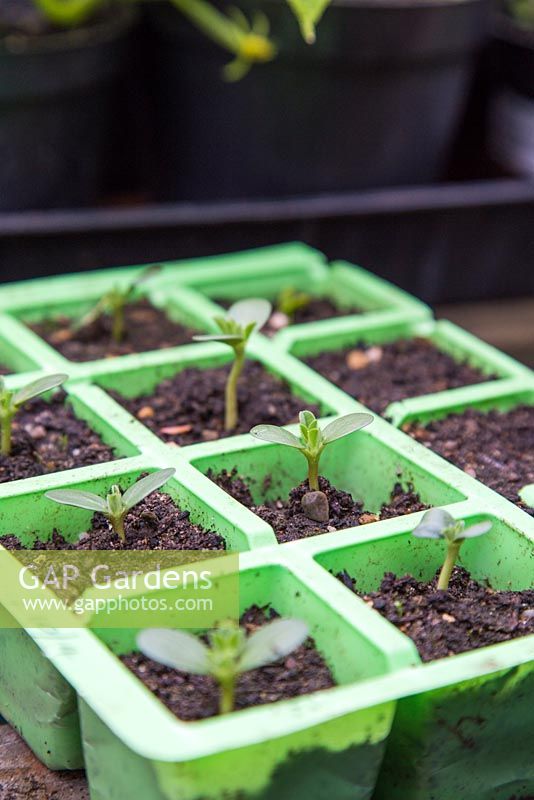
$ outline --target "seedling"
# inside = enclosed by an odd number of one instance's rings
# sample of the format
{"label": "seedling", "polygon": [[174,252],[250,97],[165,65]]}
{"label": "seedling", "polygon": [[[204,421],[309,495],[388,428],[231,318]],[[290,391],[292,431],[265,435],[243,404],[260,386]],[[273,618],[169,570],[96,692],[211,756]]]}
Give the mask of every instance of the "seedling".
{"label": "seedling", "polygon": [[123,340],[126,332],[125,313],[126,306],[134,299],[139,286],[160,270],[159,265],[151,265],[140,273],[128,284],[124,286],[115,286],[105,293],[91,310],[79,320],[75,327],[77,329],[91,325],[102,315],[108,315],[112,317],[112,339],[119,345]]}
{"label": "seedling", "polygon": [[530,507],[534,507],[534,484],[530,484],[523,487],[519,492],[520,497],[526,505]]}
{"label": "seedling", "polygon": [[217,681],[220,690],[219,709],[220,715],[234,711],[236,682],[239,674],[267,665],[287,656],[303,643],[308,636],[309,630],[305,622],[297,619],[275,619],[247,637],[245,630],[230,620],[221,623],[208,634],[208,645],[195,636],[183,631],[164,629],[146,629],[137,636],[137,645],[144,655],[174,669],[201,675],[211,675]]}
{"label": "seedling", "polygon": [[253,331],[262,328],[269,318],[272,310],[271,304],[265,299],[249,299],[236,302],[231,306],[227,313],[226,317],[214,317],[214,321],[221,333],[206,335],[199,335],[192,337],[196,341],[216,341],[229,345],[234,353],[234,361],[226,383],[225,394],[225,430],[230,431],[236,428],[238,420],[238,410],[237,391],[238,381],[244,367],[246,346]]}
{"label": "seedling", "polygon": [[279,294],[276,303],[277,310],[283,314],[291,321],[297,311],[308,306],[312,300],[312,296],[307,293],[297,290],[292,287],[285,287]]}
{"label": "seedling", "polygon": [[3,456],[10,456],[12,445],[12,422],[17,413],[25,403],[63,384],[69,377],[65,374],[54,374],[35,380],[16,392],[6,389],[4,379],[0,377],[0,450]]}
{"label": "seedling", "polygon": [[320,431],[318,421],[312,411],[306,410],[299,413],[300,433],[300,438],[284,428],[272,425],[263,424],[254,427],[250,432],[254,437],[270,442],[289,446],[300,450],[307,460],[308,466],[308,483],[311,491],[319,491],[319,462],[323,451],[328,444],[368,425],[373,421],[373,415],[365,413],[352,413],[339,418],[328,424]]}
{"label": "seedling", "polygon": [[420,523],[412,532],[416,538],[444,539],[447,544],[447,551],[444,563],[440,572],[437,588],[446,591],[449,585],[451,574],[457,560],[461,546],[465,539],[477,537],[486,533],[491,529],[492,525],[491,521],[484,521],[465,528],[465,521],[457,521],[446,511],[436,508],[432,508],[425,513]]}
{"label": "seedling", "polygon": [[168,468],[151,473],[134,484],[123,493],[118,485],[113,485],[105,499],[93,493],[75,490],[53,490],[46,493],[46,498],[61,504],[102,513],[109,521],[114,531],[123,543],[126,539],[124,523],[127,513],[136,505],[167,482],[175,473],[175,468]]}

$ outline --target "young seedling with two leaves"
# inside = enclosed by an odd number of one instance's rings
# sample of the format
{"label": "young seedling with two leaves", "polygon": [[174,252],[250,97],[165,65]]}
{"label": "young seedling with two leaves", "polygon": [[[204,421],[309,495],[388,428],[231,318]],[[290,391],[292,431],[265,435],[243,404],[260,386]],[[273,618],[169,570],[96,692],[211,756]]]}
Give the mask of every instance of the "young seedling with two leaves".
{"label": "young seedling with two leaves", "polygon": [[208,645],[196,636],[182,631],[166,629],[147,629],[137,635],[137,645],[144,655],[174,669],[200,675],[211,675],[217,682],[220,690],[219,707],[220,714],[227,714],[235,709],[235,690],[237,679],[240,674],[275,662],[287,656],[303,643],[308,636],[309,630],[305,622],[297,619],[280,618],[269,623],[247,637],[245,630],[232,620],[224,621],[208,634]]}
{"label": "young seedling with two leaves", "polygon": [[102,315],[110,316],[112,320],[112,340],[119,345],[123,341],[126,331],[125,309],[127,305],[137,298],[139,287],[162,268],[158,265],[151,265],[140,273],[134,279],[124,286],[115,286],[102,296],[92,309],[72,327],[76,330],[91,325]]}
{"label": "young seedling with two leaves", "polygon": [[493,524],[489,521],[480,522],[466,528],[464,521],[456,521],[452,515],[442,509],[432,508],[425,513],[420,523],[412,532],[416,538],[443,539],[447,544],[446,557],[439,576],[437,589],[447,591],[452,572],[457,560],[461,546],[466,539],[480,536],[488,532]]}
{"label": "young seedling with two leaves", "polygon": [[61,504],[102,513],[109,521],[114,531],[122,542],[126,541],[125,526],[125,519],[128,512],[136,505],[167,482],[175,473],[175,468],[168,468],[151,473],[135,483],[123,493],[118,485],[113,485],[110,491],[105,498],[90,492],[74,490],[53,490],[46,493],[46,498]]}
{"label": "young seedling with two leaves", "polygon": [[328,501],[325,494],[319,490],[319,464],[321,456],[326,446],[334,441],[344,437],[370,424],[374,419],[372,415],[367,413],[352,413],[339,418],[329,423],[321,430],[314,414],[309,409],[299,413],[300,437],[296,436],[285,428],[266,424],[256,426],[249,432],[255,437],[273,443],[285,445],[299,450],[306,459],[308,466],[308,482],[310,493],[304,496],[302,501],[303,509],[310,518],[322,522],[328,521],[329,516]]}
{"label": "young seedling with two leaves", "polygon": [[3,456],[10,456],[12,445],[12,427],[13,419],[25,403],[61,385],[68,379],[68,375],[62,374],[54,374],[40,378],[28,384],[18,391],[11,391],[6,388],[4,379],[0,377],[0,450]]}
{"label": "young seedling with two leaves", "polygon": [[271,311],[271,305],[266,299],[249,299],[235,302],[229,309],[225,317],[214,317],[214,321],[221,333],[193,336],[194,341],[214,341],[226,344],[232,348],[234,355],[234,360],[227,381],[225,391],[225,430],[230,431],[236,428],[238,420],[238,409],[237,390],[239,378],[243,370],[246,353],[246,346],[250,337],[254,330],[260,330],[270,317]]}
{"label": "young seedling with two leaves", "polygon": [[278,295],[276,303],[276,309],[287,317],[289,321],[292,321],[296,312],[302,308],[306,308],[312,301],[312,296],[305,292],[298,290],[290,286],[283,289]]}

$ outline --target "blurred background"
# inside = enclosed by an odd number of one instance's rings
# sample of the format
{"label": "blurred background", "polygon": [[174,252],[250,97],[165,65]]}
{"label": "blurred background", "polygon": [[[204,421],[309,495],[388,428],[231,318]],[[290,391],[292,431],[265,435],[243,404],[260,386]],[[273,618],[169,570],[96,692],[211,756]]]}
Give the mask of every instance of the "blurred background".
{"label": "blurred background", "polygon": [[297,239],[323,250],[331,259],[343,258],[358,263],[436,305],[439,312],[528,363],[534,364],[534,0],[517,0],[504,5],[486,0],[335,0],[328,8],[319,0],[237,0],[239,8],[197,0],[146,2],[123,0],[0,0],[0,281],[117,265],[205,255]]}

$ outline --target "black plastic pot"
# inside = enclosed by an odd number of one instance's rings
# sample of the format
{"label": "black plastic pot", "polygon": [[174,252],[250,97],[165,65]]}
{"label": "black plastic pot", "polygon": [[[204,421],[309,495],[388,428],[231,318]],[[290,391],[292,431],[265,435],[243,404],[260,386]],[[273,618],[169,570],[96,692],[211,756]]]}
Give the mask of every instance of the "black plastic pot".
{"label": "black plastic pot", "polygon": [[158,40],[154,49],[158,64],[156,83],[158,144],[162,166],[156,190],[160,199],[198,199],[268,197],[428,182],[441,176],[445,168],[472,77],[476,53],[485,36],[488,8],[485,0],[397,0],[393,2],[336,2],[327,10],[319,26],[316,45],[310,47],[302,41],[298,27],[286,4],[278,0],[262,0],[261,6],[270,18],[279,53],[275,62],[255,67],[245,79],[235,85],[222,82],[221,67],[228,56],[201,36],[170,6],[159,6],[149,15]]}
{"label": "black plastic pot", "polygon": [[521,26],[511,18],[502,13],[496,17],[494,41],[491,50],[491,60],[493,79],[493,91],[490,103],[489,134],[488,150],[495,161],[505,168],[519,174],[534,177],[534,29],[529,30]]}
{"label": "black plastic pot", "polygon": [[93,205],[101,192],[106,154],[110,139],[113,85],[126,61],[128,34],[136,15],[130,8],[115,10],[113,18],[86,28],[31,38],[12,36],[0,40],[0,190],[0,211]]}

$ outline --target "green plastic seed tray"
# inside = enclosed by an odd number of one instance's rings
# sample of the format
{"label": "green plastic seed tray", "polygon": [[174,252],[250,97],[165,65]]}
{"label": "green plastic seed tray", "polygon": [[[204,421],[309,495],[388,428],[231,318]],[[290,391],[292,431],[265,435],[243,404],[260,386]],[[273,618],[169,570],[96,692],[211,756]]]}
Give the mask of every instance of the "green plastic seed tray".
{"label": "green plastic seed tray", "polygon": [[63,672],[79,694],[86,767],[93,800],[133,796],[149,800],[250,797],[325,797],[327,791],[341,798],[370,798],[392,721],[394,705],[390,700],[369,704],[366,689],[375,678],[411,662],[412,651],[382,626],[370,625],[371,614],[338,601],[342,593],[326,595],[321,585],[330,581],[313,562],[288,564],[280,549],[252,552],[243,557],[239,577],[241,611],[253,605],[271,606],[283,615],[306,620],[317,646],[332,671],[338,687],[313,694],[239,712],[227,717],[186,723],[176,720],[115,657],[135,650],[135,630],[98,629],[98,615],[93,622],[96,635],[82,630],[67,639],[70,652],[63,656],[60,648],[63,631],[55,643],[47,639],[43,644]]}
{"label": "green plastic seed tray", "polygon": [[[397,287],[359,267],[342,261],[327,265],[322,254],[298,243],[284,245],[188,262],[174,262],[180,272],[176,279],[194,289],[205,298],[206,308],[213,314],[222,312],[213,300],[234,301],[248,297],[265,297],[275,304],[278,296],[283,289],[291,288],[318,297],[329,299],[341,309],[347,308],[347,315],[357,327],[372,323],[392,324],[404,320],[422,319],[431,316],[430,308]],[[172,273],[166,272],[162,281],[173,287],[177,284]],[[306,330],[307,324],[290,326],[291,334]],[[316,322],[319,331],[328,320]],[[349,313],[352,308],[359,308],[360,314]]]}
{"label": "green plastic seed tray", "polygon": [[[423,665],[413,643],[330,574],[344,568],[366,589],[376,588],[385,570],[408,571],[428,577],[440,566],[441,543],[409,537],[422,514],[413,514],[279,545],[270,526],[211,482],[205,473],[236,467],[250,482],[255,500],[283,496],[305,477],[305,460],[297,452],[242,436],[180,448],[166,444],[111,397],[110,390],[130,398],[151,392],[158,383],[187,367],[209,368],[229,362],[232,353],[221,344],[197,344],[85,363],[70,363],[23,324],[56,313],[77,315],[117,282],[130,280],[141,267],[11,284],[0,290],[0,362],[17,373],[6,380],[13,389],[48,371],[68,372],[67,400],[114,451],[114,461],[0,485],[1,530],[28,542],[31,535],[47,538],[55,527],[73,538],[87,526],[90,513],[51,504],[43,497],[47,489],[73,487],[103,492],[115,481],[126,487],[144,472],[173,465],[177,475],[164,488],[199,524],[222,535],[229,551],[240,552],[240,607],[271,602],[280,613],[304,617],[339,684],[335,689],[196,723],[183,723],[174,718],[116,658],[134,645],[134,632],[103,629],[95,618],[91,629],[4,629],[0,631],[0,711],[20,732],[42,761],[55,769],[87,766],[92,800],[269,800],[299,797],[316,800],[517,800],[534,795],[532,706],[534,699],[534,636],[526,637]],[[425,503],[446,507],[457,519],[493,518],[492,533],[464,545],[461,559],[479,580],[486,578],[497,588],[527,588],[533,586],[534,518],[401,431],[404,422],[430,420],[462,408],[509,408],[534,396],[533,372],[449,323],[432,321],[424,305],[361,270],[343,264],[329,267],[322,255],[303,245],[290,245],[166,265],[142,290],[173,317],[201,330],[213,330],[214,297],[234,299],[255,294],[273,297],[289,284],[362,307],[364,314],[288,327],[272,340],[255,334],[248,355],[288,382],[294,393],[319,406],[323,418],[364,410],[363,406],[303,363],[306,356],[363,341],[380,343],[412,335],[426,336],[457,359],[466,360],[498,378],[481,384],[410,399],[388,406],[387,420],[376,416],[371,426],[326,448],[320,472],[376,513],[397,481],[413,485]],[[0,606],[8,601],[0,584]],[[262,483],[270,475],[269,491]]]}
{"label": "green plastic seed tray", "polygon": [[[425,687],[415,696],[400,697],[394,722],[373,800],[507,800],[531,795],[534,790],[534,761],[532,757],[532,721],[531,706],[534,689],[534,639],[533,635],[417,667],[424,676]],[[341,533],[334,548],[326,535],[301,542],[300,552],[313,557],[332,577],[345,570],[355,581],[359,590],[365,592],[377,590],[385,572],[391,571],[398,575],[410,574],[421,580],[429,580],[443,562],[443,543],[435,540],[415,539],[405,518],[397,518],[365,530]],[[473,501],[449,511],[470,523],[490,518],[492,525],[490,533],[478,540],[467,540],[462,549],[459,563],[467,568],[475,579],[500,590],[516,590],[534,587],[534,520],[528,532],[521,532],[502,519],[488,515],[486,508]],[[478,661],[484,663],[485,673],[472,675],[471,666]],[[347,602],[366,604],[346,588]]]}

